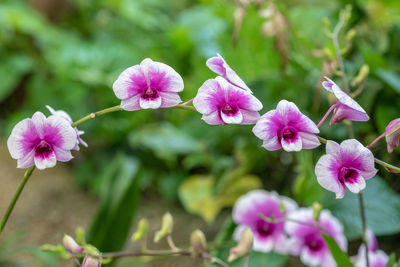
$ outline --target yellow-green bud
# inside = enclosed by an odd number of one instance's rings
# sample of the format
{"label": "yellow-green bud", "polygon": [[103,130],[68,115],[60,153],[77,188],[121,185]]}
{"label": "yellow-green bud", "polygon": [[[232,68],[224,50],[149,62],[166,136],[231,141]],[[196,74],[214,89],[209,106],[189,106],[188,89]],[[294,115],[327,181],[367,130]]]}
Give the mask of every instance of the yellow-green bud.
{"label": "yellow-green bud", "polygon": [[320,203],[316,202],[315,201],[312,205],[313,215],[313,219],[316,221],[320,220],[319,219],[319,217],[323,207],[322,206]]}
{"label": "yellow-green bud", "polygon": [[198,256],[202,254],[202,253],[206,251],[207,243],[204,233],[201,230],[197,229],[196,230],[192,232],[190,237],[191,251],[192,256]]}
{"label": "yellow-green bud", "polygon": [[250,228],[246,228],[243,232],[239,241],[236,247],[235,247],[230,250],[230,254],[228,258],[228,262],[231,262],[237,259],[250,253],[252,249],[253,245],[253,234]]}
{"label": "yellow-green bud", "polygon": [[172,233],[173,227],[174,224],[172,215],[168,212],[166,213],[165,213],[162,219],[162,226],[160,230],[155,233],[154,240],[155,243],[159,242],[161,239]]}
{"label": "yellow-green bud", "polygon": [[148,229],[148,221],[145,219],[141,219],[138,224],[138,227],[136,231],[132,236],[132,240],[135,241],[141,240],[142,239],[146,237]]}

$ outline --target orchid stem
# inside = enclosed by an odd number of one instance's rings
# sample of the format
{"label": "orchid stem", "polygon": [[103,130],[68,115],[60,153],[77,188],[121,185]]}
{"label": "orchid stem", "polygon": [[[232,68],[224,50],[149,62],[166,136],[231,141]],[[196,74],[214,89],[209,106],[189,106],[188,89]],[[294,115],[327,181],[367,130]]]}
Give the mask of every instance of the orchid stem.
{"label": "orchid stem", "polygon": [[369,148],[373,147],[379,140],[386,136],[386,132],[383,133],[374,140],[368,145],[365,147]]}
{"label": "orchid stem", "polygon": [[192,99],[191,99],[187,101],[182,104],[184,106],[186,106],[192,103],[194,99],[193,97]]}
{"label": "orchid stem", "polygon": [[363,245],[364,243],[366,250],[365,248],[366,253],[365,255],[366,259],[366,263],[367,267],[369,267],[369,257],[368,253],[369,253],[368,245],[366,237],[366,220],[364,203],[363,198],[362,192],[360,191],[358,195],[359,197],[360,209],[362,225],[362,237]]}
{"label": "orchid stem", "polygon": [[335,104],[331,106],[328,110],[324,116],[317,125],[317,126],[319,129],[322,124],[327,118],[334,108],[336,108],[337,105]]}
{"label": "orchid stem", "polygon": [[31,176],[35,168],[35,166],[31,166],[31,167],[27,169],[22,180],[15,193],[8,207],[4,216],[1,220],[0,225],[0,235],[1,235],[6,224],[10,216],[19,197],[27,182]]}
{"label": "orchid stem", "polygon": [[113,112],[122,110],[122,108],[118,105],[113,107],[108,108],[95,112],[91,113],[88,115],[80,119],[72,124],[72,127],[76,127],[81,124],[91,119],[93,119],[100,116],[108,113],[112,113]]}
{"label": "orchid stem", "polygon": [[249,263],[249,254],[246,254],[244,258],[244,262],[243,267],[248,267]]}

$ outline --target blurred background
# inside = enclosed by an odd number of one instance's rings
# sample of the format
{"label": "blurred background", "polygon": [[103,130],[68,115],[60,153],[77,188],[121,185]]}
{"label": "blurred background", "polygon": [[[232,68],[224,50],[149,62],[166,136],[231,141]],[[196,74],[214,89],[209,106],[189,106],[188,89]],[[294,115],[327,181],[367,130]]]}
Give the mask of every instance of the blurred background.
{"label": "blurred background", "polygon": [[[386,125],[400,115],[400,5],[398,1],[356,0],[349,1],[297,0],[266,1],[261,0],[33,0],[0,0],[0,212],[2,216],[23,174],[7,151],[6,140],[15,124],[39,110],[48,115],[45,105],[67,111],[75,121],[91,112],[119,104],[112,90],[112,83],[125,68],[138,64],[146,57],[171,65],[184,78],[185,88],[180,95],[184,102],[192,98],[204,81],[217,76],[205,66],[206,59],[220,53],[263,103],[262,114],[275,107],[280,98],[292,101],[316,122],[323,116],[332,100],[320,85],[323,75],[329,76],[340,84],[332,41],[327,34],[337,23],[339,11],[347,4],[352,5],[351,18],[339,37],[349,79],[355,78],[363,65],[369,66],[369,74],[362,92],[356,99],[372,118],[368,123],[353,123],[357,139],[366,144],[383,132]],[[291,197],[304,207],[318,200],[344,224],[346,236],[352,241],[349,248],[350,255],[356,254],[360,243],[361,227],[357,197],[349,194],[342,200],[334,200],[334,194],[323,190],[316,181],[314,167],[317,160],[324,152],[324,147],[299,153],[269,152],[260,147],[261,143],[251,132],[252,126],[209,126],[200,120],[201,116],[195,112],[171,109],[113,113],[88,122],[80,127],[86,132],[83,138],[90,146],[73,153],[74,159],[67,164],[58,164],[55,168],[34,173],[13,213],[0,244],[0,266],[72,266],[72,262],[59,260],[49,253],[41,253],[37,246],[47,243],[60,243],[64,232],[73,235],[77,226],[87,229],[87,239],[104,252],[140,247],[130,242],[130,236],[141,217],[150,219],[151,230],[159,229],[163,212],[170,211],[175,219],[176,243],[181,246],[188,245],[190,232],[199,227],[213,243],[213,252],[224,257],[232,244],[231,235],[234,225],[231,219],[231,207],[239,196],[252,189],[261,188]],[[379,166],[379,177],[369,180],[365,194],[368,226],[379,236],[380,248],[387,253],[400,252],[400,176],[387,172]],[[263,254],[253,253],[250,266],[302,266],[297,259],[271,253]],[[150,262],[146,259],[117,261],[114,266],[203,266],[194,259],[173,259]],[[347,128],[343,123],[331,127],[326,122],[321,129],[321,136],[339,141],[347,139]],[[372,149],[376,156],[395,165],[400,165],[399,150],[387,155],[385,141],[381,141]],[[150,240],[149,247],[166,248],[165,243],[155,245]],[[355,92],[361,85],[352,88]]]}

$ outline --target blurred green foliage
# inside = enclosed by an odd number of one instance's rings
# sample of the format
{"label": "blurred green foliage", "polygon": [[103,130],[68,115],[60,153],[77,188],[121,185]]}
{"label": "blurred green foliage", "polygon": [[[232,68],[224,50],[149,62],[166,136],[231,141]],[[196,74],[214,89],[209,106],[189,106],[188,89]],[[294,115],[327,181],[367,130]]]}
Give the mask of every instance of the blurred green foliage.
{"label": "blurred green foliage", "polygon": [[[340,79],[330,67],[334,59],[333,45],[326,34],[325,18],[331,22],[330,29],[336,24],[338,12],[348,1],[297,0],[269,1],[249,5],[241,20],[234,15],[239,6],[237,2],[229,0],[99,0],[28,1],[18,0],[2,0],[0,6],[0,132],[6,139],[15,123],[39,110],[46,112],[44,105],[67,111],[75,120],[95,110],[119,104],[110,86],[124,68],[137,64],[146,57],[169,64],[184,77],[185,89],[181,96],[184,101],[194,97],[199,87],[205,80],[216,76],[205,65],[206,59],[219,51],[264,104],[263,113],[275,107],[282,98],[295,102],[302,111],[317,122],[329,107],[328,95],[319,85],[322,75],[328,75],[340,83]],[[137,112],[117,112],[89,122],[81,127],[86,133],[83,137],[90,145],[76,154],[73,163],[78,183],[102,199],[102,204],[90,234],[91,241],[103,249],[112,250],[122,247],[127,236],[138,199],[128,195],[137,190],[155,192],[168,201],[181,201],[186,209],[211,221],[221,209],[232,205],[237,197],[248,190],[261,187],[292,197],[302,205],[309,205],[315,201],[324,201],[346,225],[346,233],[352,238],[360,237],[359,223],[350,221],[354,211],[348,209],[347,199],[330,204],[334,197],[320,188],[314,176],[314,165],[319,156],[324,153],[324,147],[295,154],[281,151],[269,152],[260,147],[261,141],[254,137],[249,126],[210,126],[199,120],[201,115],[181,110],[148,110]],[[400,116],[400,6],[397,1],[352,0],[352,17],[341,39],[341,47],[346,47],[345,66],[351,80],[356,77],[362,65],[367,64],[371,70],[363,91],[357,99],[370,115],[371,119],[368,123],[353,123],[357,138],[367,144],[383,131],[388,122]],[[400,181],[395,175],[381,171],[381,179],[368,182],[367,193],[375,187],[389,193],[383,198],[379,192],[372,192],[367,201],[367,207],[374,202],[391,216],[400,217],[399,201]],[[346,126],[342,124],[331,127],[326,122],[320,130],[324,137],[340,141],[347,138]],[[383,141],[373,150],[376,155],[386,161],[399,165],[399,150],[388,156]],[[369,216],[370,223],[384,223],[385,227],[373,229],[379,234],[394,234],[400,231],[398,227],[388,225],[391,220],[378,222]],[[114,239],[109,234],[116,224],[115,218],[122,218],[124,225]],[[265,16],[272,4],[279,15],[276,20]],[[198,203],[214,202],[220,198],[213,211]],[[351,41],[346,40],[345,33],[353,30],[357,33]],[[107,216],[107,224],[100,223]]]}

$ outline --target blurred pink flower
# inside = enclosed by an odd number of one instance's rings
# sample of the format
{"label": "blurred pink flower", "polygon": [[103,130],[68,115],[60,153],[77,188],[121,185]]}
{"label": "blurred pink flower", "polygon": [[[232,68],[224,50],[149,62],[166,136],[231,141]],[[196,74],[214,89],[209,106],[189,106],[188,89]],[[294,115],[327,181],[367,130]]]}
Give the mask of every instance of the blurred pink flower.
{"label": "blurred pink flower", "polygon": [[387,145],[387,149],[389,153],[392,153],[394,149],[398,147],[399,143],[400,133],[400,118],[394,120],[389,123],[385,130]]}
{"label": "blurred pink flower", "polygon": [[170,107],[178,105],[181,101],[178,92],[182,91],[184,87],[183,81],[180,75],[171,67],[163,63],[155,62],[148,58],[145,58],[140,64],[128,68],[121,73],[113,85],[113,89],[116,96],[122,100],[120,105],[122,109],[132,111],[142,109],[153,109]]}
{"label": "blurred pink flower", "polygon": [[254,124],[260,116],[258,111],[262,109],[262,105],[260,101],[248,91],[245,91],[230,83],[222,77],[219,76],[214,79],[210,79],[204,82],[193,101],[193,104],[197,111],[203,114],[202,118],[206,123],[214,125],[219,124]]}
{"label": "blurred pink flower", "polygon": [[71,253],[80,254],[78,253],[83,253],[84,251],[83,247],[78,244],[77,243],[72,237],[68,235],[64,235],[63,240],[63,244],[67,251]]}
{"label": "blurred pink flower", "polygon": [[18,168],[27,168],[34,165],[39,169],[54,167],[57,160],[64,162],[68,161],[72,158],[71,151],[76,145],[77,140],[75,131],[67,121],[59,116],[52,115],[47,118],[40,112],[36,112],[31,119],[29,118],[23,120],[14,127],[10,136],[7,142],[8,148],[10,153],[13,158],[18,160]]}
{"label": "blurred pink flower", "polygon": [[96,258],[89,256],[85,256],[85,257],[82,263],[82,267],[101,267],[101,259]]}
{"label": "blurred pink flower", "polygon": [[[59,116],[63,118],[69,122],[71,125],[73,122],[73,121],[69,114],[62,110],[55,110],[51,107],[48,105],[46,105],[46,107],[50,112],[53,115]],[[86,142],[82,139],[81,140],[80,135],[84,134],[84,131],[80,131],[76,126],[74,129],[76,133],[77,137],[77,142],[74,148],[74,150],[79,151],[79,144],[81,144],[86,147],[88,146]]]}
{"label": "blurred pink flower", "polygon": [[[287,238],[284,233],[284,222],[271,223],[263,220],[257,215],[261,214],[268,218],[272,216],[276,220],[281,220],[285,218],[285,216],[297,208],[297,204],[292,200],[286,197],[280,196],[274,192],[269,192],[262,190],[253,190],[239,198],[235,204],[233,210],[233,219],[238,225],[235,231],[234,236],[235,240],[239,240],[243,231],[248,227],[252,230],[254,237],[254,242],[253,249],[257,251],[268,252],[273,250],[280,253],[284,253],[288,252],[287,242]],[[285,212],[281,210],[281,202],[285,208]]]}
{"label": "blurred pink flower", "polygon": [[343,198],[346,191],[346,186],[352,193],[358,193],[365,188],[366,185],[365,180],[374,177],[377,171],[374,167],[374,157],[371,151],[365,147],[358,141],[354,139],[350,139],[342,142],[340,145],[333,141],[328,140],[326,147],[326,154],[322,156],[316,164],[315,171],[319,184],[324,188],[335,193],[337,198]]}
{"label": "blurred pink flower", "polygon": [[306,116],[302,114],[294,103],[282,99],[278,104],[276,109],[268,112],[259,119],[253,129],[254,134],[263,141],[263,147],[268,150],[272,151],[277,150],[282,148],[286,151],[299,151],[302,149],[311,149],[320,145],[320,142],[316,134],[320,132],[315,123]]}
{"label": "blurred pink flower", "polygon": [[322,233],[331,236],[345,252],[347,249],[347,241],[343,232],[343,228],[340,222],[336,218],[332,216],[330,212],[326,210],[322,210],[319,216],[318,223],[318,227],[311,226],[316,223],[313,218],[313,212],[312,208],[301,208],[289,214],[290,219],[303,222],[304,224],[288,220],[285,225],[285,231],[289,234],[290,238],[289,242],[292,254],[300,256],[301,261],[306,265],[310,266],[333,267],[337,266],[324,239],[323,240]]}
{"label": "blurred pink flower", "polygon": [[[383,251],[378,249],[378,245],[376,237],[370,229],[367,229],[367,243],[368,251],[369,267],[385,267],[389,259],[389,256]],[[367,267],[366,258],[366,251],[365,246],[363,243],[358,250],[358,254],[354,257],[352,257],[352,261],[354,262],[355,266],[356,267]]]}
{"label": "blurred pink flower", "polygon": [[369,117],[363,108],[352,98],[349,95],[342,91],[340,87],[336,85],[333,81],[326,77],[324,78],[327,80],[322,83],[323,87],[328,91],[333,93],[337,99],[337,103],[330,108],[328,112],[329,112],[333,109],[333,114],[329,124],[333,125],[335,123],[340,122],[344,120],[357,121],[368,121]]}
{"label": "blurred pink flower", "polygon": [[244,82],[237,74],[227,63],[222,57],[221,55],[217,53],[217,57],[213,57],[208,59],[206,63],[207,66],[214,72],[221,76],[229,82],[236,86],[252,93],[252,92]]}

